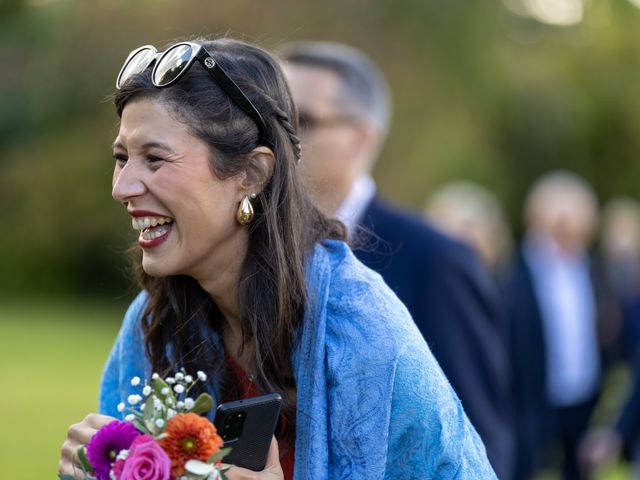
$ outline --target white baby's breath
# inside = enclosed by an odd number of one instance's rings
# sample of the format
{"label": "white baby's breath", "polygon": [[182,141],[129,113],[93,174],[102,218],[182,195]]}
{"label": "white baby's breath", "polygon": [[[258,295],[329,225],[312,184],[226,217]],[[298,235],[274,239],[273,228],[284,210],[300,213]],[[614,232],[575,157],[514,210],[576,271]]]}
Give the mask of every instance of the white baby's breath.
{"label": "white baby's breath", "polygon": [[151,380],[158,380],[160,378],[158,373],[153,373],[151,378],[153,379]]}
{"label": "white baby's breath", "polygon": [[179,372],[174,375],[176,381],[180,381],[184,380],[184,374],[180,372]]}
{"label": "white baby's breath", "polygon": [[177,413],[176,411],[170,408],[167,411],[167,419],[170,419],[174,417]]}
{"label": "white baby's breath", "polygon": [[139,385],[141,380],[140,377],[136,376],[134,376],[131,380],[131,386],[135,386],[134,387]]}
{"label": "white baby's breath", "polygon": [[207,380],[207,376],[203,371],[199,371],[198,370],[197,375],[199,379],[199,380],[203,381],[203,382]]}
{"label": "white baby's breath", "polygon": [[174,386],[174,391],[179,394],[184,393],[185,389],[183,385],[179,384]]}
{"label": "white baby's breath", "polygon": [[118,412],[123,413],[125,409],[125,404],[124,402],[120,402],[117,407]]}
{"label": "white baby's breath", "polygon": [[187,375],[184,377],[184,381],[187,383],[192,383],[193,381],[193,377],[191,375]]}
{"label": "white baby's breath", "polygon": [[131,395],[129,395],[127,400],[129,404],[134,405],[138,404],[142,399],[143,398],[139,395],[135,394]]}
{"label": "white baby's breath", "polygon": [[135,419],[135,415],[131,414],[129,414],[125,416],[125,420],[130,422],[134,420]]}
{"label": "white baby's breath", "polygon": [[194,399],[190,397],[186,397],[188,398],[185,398],[184,403],[185,408],[188,410],[192,409],[194,407],[195,403]]}
{"label": "white baby's breath", "polygon": [[143,388],[142,392],[144,396],[149,396],[152,390],[151,386],[147,385]]}
{"label": "white baby's breath", "polygon": [[170,389],[167,387],[163,387],[161,390],[162,395],[166,395],[165,396],[169,394],[170,393]]}
{"label": "white baby's breath", "polygon": [[185,406],[184,402],[182,401],[178,401],[176,405],[176,408],[180,410],[182,410]]}
{"label": "white baby's breath", "polygon": [[163,428],[165,424],[164,420],[162,419],[156,419],[155,421],[155,425],[159,428]]}
{"label": "white baby's breath", "polygon": [[175,379],[172,377],[167,377],[165,380],[167,384],[171,384],[169,385],[175,384]]}

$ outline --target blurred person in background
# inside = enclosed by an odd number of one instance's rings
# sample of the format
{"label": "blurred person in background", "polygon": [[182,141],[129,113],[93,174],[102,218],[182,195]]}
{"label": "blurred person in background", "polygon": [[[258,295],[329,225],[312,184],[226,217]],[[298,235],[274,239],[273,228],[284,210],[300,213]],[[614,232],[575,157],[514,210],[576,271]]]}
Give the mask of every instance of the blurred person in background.
{"label": "blurred person in background", "polygon": [[[617,301],[623,325],[622,346],[624,357],[631,367],[633,386],[617,420],[614,425],[595,428],[583,442],[581,455],[586,470],[595,474],[599,469],[620,458],[622,454],[638,465],[640,458],[640,351],[638,347],[640,336],[640,205],[636,200],[629,197],[615,197],[607,202],[603,210],[600,243],[601,260],[606,280]],[[636,471],[636,477],[640,479],[640,471]]]}
{"label": "blurred person in background", "polygon": [[603,469],[624,457],[634,463],[635,474],[634,478],[640,478],[640,354],[636,351],[635,357],[631,363],[632,375],[632,387],[622,407],[616,422],[612,425],[608,425],[593,427],[581,442],[579,454],[582,471],[585,472],[585,478],[593,478]]}
{"label": "blurred person in background", "polygon": [[424,209],[426,217],[445,232],[467,243],[475,249],[491,271],[497,271],[500,263],[506,256],[511,244],[509,229],[499,199],[494,193],[482,186],[470,181],[462,180],[446,184],[439,188],[427,199]]}
{"label": "blurred person in background", "polygon": [[[597,273],[593,271],[588,251],[593,239],[598,219],[598,201],[592,189],[579,175],[565,171],[554,171],[543,176],[534,183],[527,194],[524,207],[525,236],[504,281],[505,300],[509,308],[517,433],[518,437],[517,479],[529,479],[539,468],[562,464],[563,475],[566,480],[581,478],[577,458],[577,446],[585,433],[599,394],[603,365],[601,359],[602,345],[608,343],[608,333],[604,328],[608,320],[599,309],[601,288]],[[560,450],[564,459],[560,461],[555,456]]]}
{"label": "blurred person in background", "polygon": [[300,135],[303,151],[301,173],[312,198],[326,215],[337,217],[347,226],[356,255],[363,263],[379,272],[408,308],[439,363],[459,396],[470,419],[484,441],[490,460],[500,479],[509,479],[513,461],[513,441],[507,355],[501,332],[505,319],[499,303],[499,297],[488,272],[471,249],[449,238],[424,222],[420,217],[382,200],[370,173],[381,150],[389,128],[391,102],[386,82],[377,68],[363,53],[339,43],[306,42],[285,46],[280,54],[300,119]]}
{"label": "blurred person in background", "polygon": [[627,197],[615,197],[607,202],[603,210],[600,240],[600,258],[606,281],[617,302],[622,316],[623,326],[624,355],[629,360],[633,361],[640,342],[640,203],[634,199]]}
{"label": "blurred person in background", "polygon": [[601,255],[607,269],[606,274],[618,297],[625,299],[634,297],[640,289],[640,203],[633,198],[620,196],[613,198],[606,203],[603,209],[600,245]]}

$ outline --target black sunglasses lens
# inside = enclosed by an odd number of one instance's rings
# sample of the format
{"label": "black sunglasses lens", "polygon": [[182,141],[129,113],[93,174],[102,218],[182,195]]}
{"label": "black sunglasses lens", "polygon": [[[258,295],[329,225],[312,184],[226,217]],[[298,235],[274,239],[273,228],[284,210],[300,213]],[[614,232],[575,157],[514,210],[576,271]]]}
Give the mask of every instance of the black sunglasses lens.
{"label": "black sunglasses lens", "polygon": [[178,77],[188,64],[192,56],[192,47],[188,45],[182,44],[174,47],[164,53],[155,69],[154,73],[153,82],[156,86],[161,87],[170,84]]}
{"label": "black sunglasses lens", "polygon": [[128,61],[120,75],[117,82],[117,88],[119,88],[131,77],[144,71],[151,63],[155,57],[156,53],[152,50],[147,48],[139,51],[132,57]]}

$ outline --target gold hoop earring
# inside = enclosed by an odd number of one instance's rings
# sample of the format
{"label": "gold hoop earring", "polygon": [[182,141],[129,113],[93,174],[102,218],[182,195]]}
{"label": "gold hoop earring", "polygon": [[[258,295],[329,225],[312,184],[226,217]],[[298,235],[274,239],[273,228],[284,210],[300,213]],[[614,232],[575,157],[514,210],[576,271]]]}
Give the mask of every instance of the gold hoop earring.
{"label": "gold hoop earring", "polygon": [[236,218],[239,224],[244,225],[250,222],[254,216],[254,212],[252,204],[250,199],[255,199],[256,195],[255,193],[251,193],[250,195],[246,195],[241,201],[238,209],[236,214]]}

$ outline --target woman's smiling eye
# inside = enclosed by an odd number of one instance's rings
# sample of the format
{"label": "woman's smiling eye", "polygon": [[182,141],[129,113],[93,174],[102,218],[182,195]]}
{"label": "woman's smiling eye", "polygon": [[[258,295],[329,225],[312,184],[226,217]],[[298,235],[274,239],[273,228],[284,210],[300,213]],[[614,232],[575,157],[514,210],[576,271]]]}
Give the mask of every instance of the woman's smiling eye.
{"label": "woman's smiling eye", "polygon": [[127,163],[128,157],[126,154],[120,153],[115,153],[114,152],[113,157],[116,161],[116,163],[121,164]]}
{"label": "woman's smiling eye", "polygon": [[147,154],[146,157],[148,161],[153,163],[158,162],[164,161],[164,158],[162,158],[158,156],[150,154]]}

